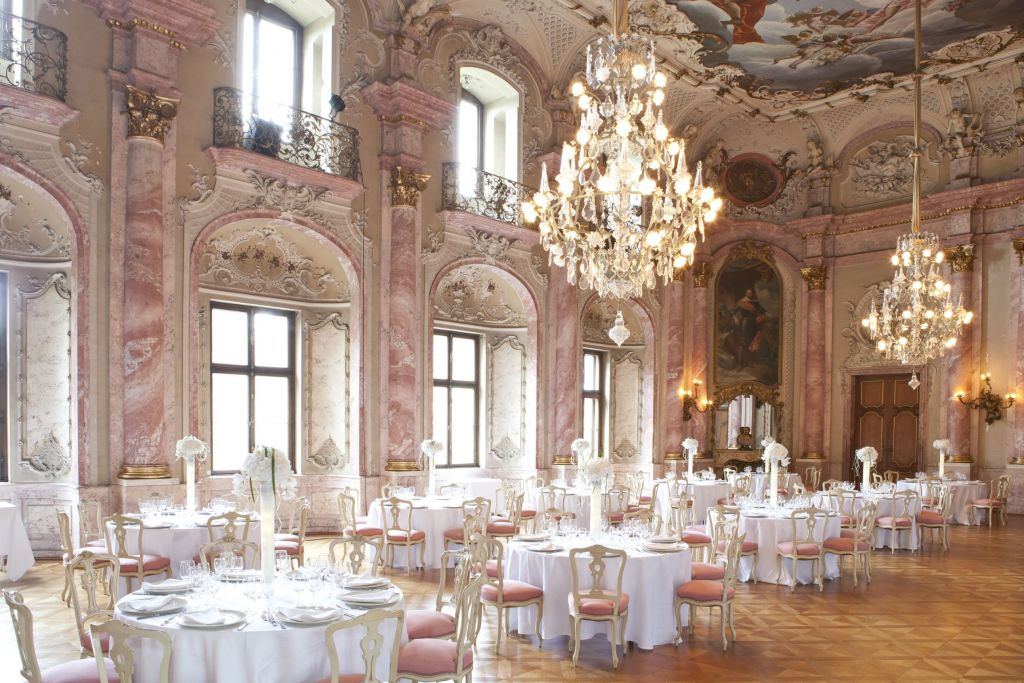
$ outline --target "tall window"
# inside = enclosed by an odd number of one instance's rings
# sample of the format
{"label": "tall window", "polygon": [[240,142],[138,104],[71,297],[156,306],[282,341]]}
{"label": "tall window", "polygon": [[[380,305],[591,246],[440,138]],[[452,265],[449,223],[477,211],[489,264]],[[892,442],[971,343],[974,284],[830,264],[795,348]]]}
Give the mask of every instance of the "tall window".
{"label": "tall window", "polygon": [[0,481],[8,481],[7,427],[8,419],[7,386],[7,340],[8,336],[7,303],[7,274],[0,272]]}
{"label": "tall window", "polygon": [[[463,175],[460,179],[460,192],[466,196],[473,188],[474,171],[479,170],[517,181],[519,176],[519,92],[503,78],[488,70],[475,67],[462,67],[460,71],[461,97],[458,115],[458,160],[463,170]],[[465,180],[467,172],[471,180]]]}
{"label": "tall window", "polygon": [[303,29],[302,25],[279,7],[262,0],[246,0],[247,11],[244,20],[243,89],[256,98],[252,111],[259,118],[270,120],[280,125],[287,126],[289,113],[279,105],[298,108],[301,88],[301,76]]}
{"label": "tall window", "polygon": [[211,306],[211,347],[212,468],[215,474],[238,471],[246,455],[257,445],[273,446],[286,453],[293,463],[295,390],[295,312],[214,302]]}
{"label": "tall window", "polygon": [[583,357],[583,389],[582,393],[583,409],[583,437],[591,443],[595,453],[600,452],[608,455],[604,444],[607,400],[607,385],[605,376],[606,354],[600,351],[584,350]]}
{"label": "tall window", "polygon": [[483,106],[477,98],[467,91],[463,92],[458,111],[458,147],[457,151],[460,168],[460,176],[459,180],[460,192],[465,195],[473,194],[476,177],[475,170],[483,167],[483,141],[481,137],[483,125]]}
{"label": "tall window", "polygon": [[435,331],[433,338],[433,438],[443,443],[445,447],[436,462],[439,467],[478,467],[480,386],[480,336],[448,331]]}

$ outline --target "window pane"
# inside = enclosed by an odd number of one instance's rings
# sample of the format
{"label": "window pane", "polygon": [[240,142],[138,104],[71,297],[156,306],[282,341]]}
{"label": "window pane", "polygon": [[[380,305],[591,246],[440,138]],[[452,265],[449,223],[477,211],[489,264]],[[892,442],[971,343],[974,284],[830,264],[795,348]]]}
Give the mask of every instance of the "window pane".
{"label": "window pane", "polygon": [[440,442],[445,445],[445,449],[437,457],[437,464],[446,464],[448,412],[448,406],[447,389],[443,387],[434,387],[433,392],[432,408],[433,416],[432,425],[433,431],[431,438]]}
{"label": "window pane", "polygon": [[585,353],[583,360],[584,367],[583,378],[583,389],[589,391],[595,391],[599,389],[599,365],[597,355],[590,353]]}
{"label": "window pane", "polygon": [[254,315],[255,364],[260,367],[286,368],[290,366],[289,339],[289,319],[287,315],[259,312]]}
{"label": "window pane", "polygon": [[219,308],[213,307],[212,312],[212,363],[219,364],[248,365],[248,317],[245,311]]}
{"label": "window pane", "polygon": [[601,449],[601,445],[598,441],[599,409],[599,403],[597,399],[589,398],[585,398],[583,402],[583,438],[589,441],[592,446],[595,453]]}
{"label": "window pane", "polygon": [[214,373],[212,377],[212,440],[213,470],[218,471],[237,471],[250,450],[249,443],[249,381],[246,375]]}
{"label": "window pane", "polygon": [[433,357],[432,362],[434,379],[448,379],[448,338],[443,335],[439,335],[435,334],[433,338]]}
{"label": "window pane", "polygon": [[282,126],[287,133],[290,120],[290,113],[286,107],[295,105],[296,66],[295,61],[296,40],[295,31],[283,25],[261,18],[259,22],[258,38],[256,47],[258,70],[257,76],[258,116],[273,121]]}
{"label": "window pane", "polygon": [[452,437],[452,465],[473,465],[476,461],[476,443],[475,424],[476,390],[468,388],[452,388],[452,414],[453,418],[451,427]]}
{"label": "window pane", "polygon": [[476,340],[458,337],[453,337],[452,342],[452,379],[458,381],[475,381],[477,373]]}
{"label": "window pane", "polygon": [[476,104],[466,100],[461,100],[459,108],[458,135],[458,159],[460,163],[470,168],[476,168],[479,161],[480,127],[480,108]]}
{"label": "window pane", "polygon": [[255,381],[255,443],[279,449],[289,455],[291,451],[289,427],[290,420],[289,379],[282,377],[256,376]]}
{"label": "window pane", "polygon": [[[244,42],[242,72],[242,88],[247,94],[251,94],[255,87],[254,74],[254,28],[255,20],[253,14],[247,13],[244,19],[243,36]],[[251,107],[251,101],[246,103],[244,111],[248,112]]]}

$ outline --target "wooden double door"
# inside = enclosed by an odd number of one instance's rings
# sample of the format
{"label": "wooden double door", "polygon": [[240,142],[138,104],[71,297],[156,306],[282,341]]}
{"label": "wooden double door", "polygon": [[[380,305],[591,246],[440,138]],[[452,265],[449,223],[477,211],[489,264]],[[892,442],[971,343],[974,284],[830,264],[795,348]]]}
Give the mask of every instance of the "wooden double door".
{"label": "wooden double door", "polygon": [[920,469],[919,462],[920,450],[919,443],[920,393],[908,385],[911,375],[907,374],[857,376],[854,397],[854,424],[852,449],[850,456],[850,475],[854,481],[859,480],[856,474],[856,458],[851,453],[860,447],[872,446],[879,452],[877,471],[895,470],[904,475],[912,475]]}

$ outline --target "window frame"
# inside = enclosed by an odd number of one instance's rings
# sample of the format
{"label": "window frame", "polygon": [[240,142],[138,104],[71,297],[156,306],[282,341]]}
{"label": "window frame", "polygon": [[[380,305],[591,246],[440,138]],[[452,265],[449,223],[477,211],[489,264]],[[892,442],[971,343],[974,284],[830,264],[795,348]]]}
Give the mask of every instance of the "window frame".
{"label": "window frame", "polygon": [[[431,340],[437,336],[447,337],[447,379],[432,378],[432,389],[441,388],[446,389],[447,405],[447,430],[444,453],[446,462],[440,464],[435,457],[435,466],[443,469],[480,468],[480,406],[482,393],[481,372],[481,347],[482,335],[446,329],[434,329]],[[453,388],[469,388],[474,391],[473,463],[452,464],[452,392]],[[452,380],[453,356],[453,338],[473,340],[474,346],[474,357],[475,381]],[[433,362],[438,362],[434,357]],[[433,400],[433,390],[431,396]]]}
{"label": "window frame", "polygon": [[[251,50],[252,68],[252,83],[244,84],[243,89],[247,88],[257,102],[263,97],[257,86],[259,79],[259,46],[260,22],[264,20],[283,26],[293,31],[295,47],[294,54],[296,68],[291,101],[286,104],[294,109],[300,109],[303,77],[303,62],[304,26],[297,20],[280,7],[269,3],[264,0],[245,0],[245,15],[254,15],[253,30],[253,45],[243,45],[243,50]],[[269,97],[264,100],[264,104],[273,103]]]}
{"label": "window frame", "polygon": [[[460,103],[466,102],[472,105],[476,110],[477,115],[476,158],[474,169],[479,172],[483,172],[486,139],[485,124],[485,105],[474,94],[467,90],[461,88],[460,93]],[[461,161],[461,151],[457,149],[457,154]]]}
{"label": "window frame", "polygon": [[[288,381],[289,430],[289,458],[293,471],[296,471],[296,402],[297,370],[297,342],[295,334],[297,311],[222,301],[210,300],[210,343],[211,356],[209,365],[210,381],[210,418],[211,422],[210,441],[211,454],[216,452],[213,437],[213,379],[216,374],[245,375],[249,380],[248,401],[249,453],[255,448],[255,379],[260,376],[285,377]],[[213,340],[213,311],[217,309],[238,311],[247,313],[248,336],[247,361],[245,365],[214,363],[212,358]],[[255,365],[255,339],[254,328],[255,316],[259,313],[278,315],[286,318],[288,322],[288,368],[277,368]],[[235,474],[238,470],[216,470],[216,459],[212,454],[210,466],[212,475]]]}
{"label": "window frame", "polygon": [[[598,443],[593,444],[593,453],[607,455],[604,451],[605,446],[607,413],[609,400],[608,393],[608,383],[606,377],[607,351],[595,349],[584,348],[581,358],[581,397],[580,401],[581,419],[584,413],[584,407],[587,399],[598,400]],[[597,389],[585,389],[584,370],[586,356],[593,356],[597,361],[597,371],[598,385]]]}
{"label": "window frame", "polygon": [[9,416],[8,391],[8,329],[9,325],[8,314],[8,283],[9,273],[5,271],[0,271],[0,482],[9,482],[8,460],[9,456],[8,428]]}

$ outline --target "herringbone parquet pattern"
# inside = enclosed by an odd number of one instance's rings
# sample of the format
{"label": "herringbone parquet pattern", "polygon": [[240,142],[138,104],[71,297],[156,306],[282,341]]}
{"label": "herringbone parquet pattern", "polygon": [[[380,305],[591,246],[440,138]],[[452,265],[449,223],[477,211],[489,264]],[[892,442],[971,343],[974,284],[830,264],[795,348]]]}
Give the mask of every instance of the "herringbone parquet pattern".
{"label": "herringbone parquet pattern", "polygon": [[[564,639],[548,640],[541,650],[523,637],[503,641],[501,656],[494,653],[494,613],[488,613],[479,643],[475,681],[553,682],[558,681],[737,681],[770,680],[809,681],[841,679],[888,681],[1024,680],[1024,551],[1024,519],[1013,517],[1008,528],[957,527],[952,530],[950,554],[930,544],[921,552],[879,552],[872,558],[874,583],[854,589],[848,569],[842,580],[826,582],[824,594],[804,585],[791,594],[788,588],[762,584],[739,587],[736,620],[738,640],[726,653],[721,653],[717,617],[709,621],[705,612],[699,618],[695,637],[678,648],[664,645],[650,652],[634,650],[615,673],[611,669],[607,643],[602,637],[584,643],[579,668],[572,668]],[[56,563],[40,563],[18,584],[37,617],[36,642],[42,666],[78,657],[72,613],[60,603],[61,573]],[[0,618],[0,681],[18,681],[16,646],[7,611]],[[405,591],[410,606],[432,605],[437,572],[406,580],[404,570],[392,576]],[[314,555],[325,549],[325,541],[314,541],[309,552]]]}

